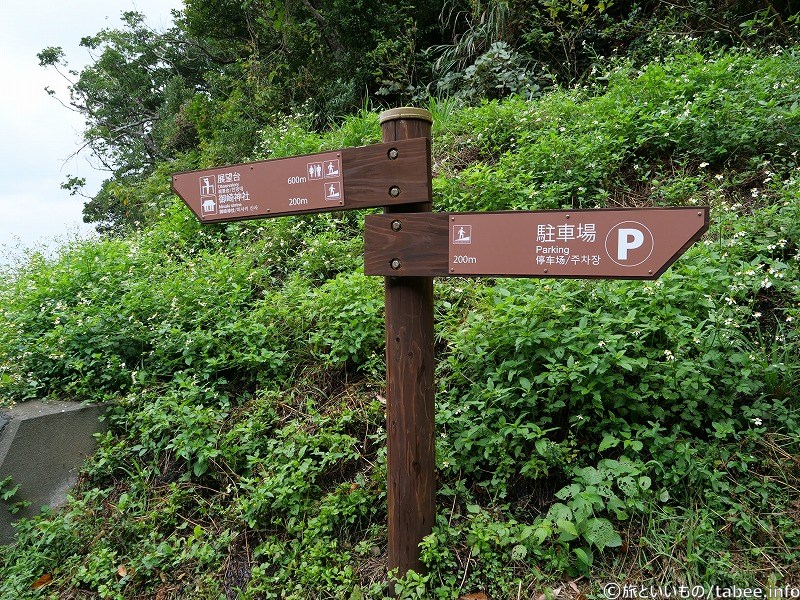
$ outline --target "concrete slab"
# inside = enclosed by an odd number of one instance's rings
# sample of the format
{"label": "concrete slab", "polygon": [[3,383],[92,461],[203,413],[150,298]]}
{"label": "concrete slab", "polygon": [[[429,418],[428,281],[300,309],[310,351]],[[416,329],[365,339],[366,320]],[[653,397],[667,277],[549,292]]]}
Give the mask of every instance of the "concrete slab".
{"label": "concrete slab", "polygon": [[96,446],[94,434],[105,430],[105,424],[99,420],[107,406],[55,401],[30,401],[0,410],[0,481],[11,475],[13,486],[19,484],[19,490],[10,502],[27,501],[31,504],[13,515],[9,509],[9,504],[0,500],[0,544],[7,544],[13,541],[14,530],[11,524],[20,518],[37,516],[44,505],[55,508],[65,503],[68,490],[76,483],[80,467]]}

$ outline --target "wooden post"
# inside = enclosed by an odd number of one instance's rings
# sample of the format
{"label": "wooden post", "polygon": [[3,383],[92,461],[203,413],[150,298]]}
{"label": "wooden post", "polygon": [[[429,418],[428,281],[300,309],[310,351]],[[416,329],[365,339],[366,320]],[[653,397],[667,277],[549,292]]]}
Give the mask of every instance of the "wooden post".
{"label": "wooden post", "polygon": [[[385,277],[387,401],[388,535],[388,569],[401,578],[409,569],[421,573],[424,569],[419,557],[419,542],[432,531],[435,517],[434,363],[433,277]],[[383,112],[380,117],[383,143],[421,137],[430,138],[432,115],[426,109],[400,108]],[[403,204],[385,207],[385,213],[431,212],[431,205],[431,201],[414,204]],[[402,182],[397,189],[388,192],[403,197]],[[398,217],[397,227],[402,227],[402,218]],[[402,270],[402,264],[392,266]]]}

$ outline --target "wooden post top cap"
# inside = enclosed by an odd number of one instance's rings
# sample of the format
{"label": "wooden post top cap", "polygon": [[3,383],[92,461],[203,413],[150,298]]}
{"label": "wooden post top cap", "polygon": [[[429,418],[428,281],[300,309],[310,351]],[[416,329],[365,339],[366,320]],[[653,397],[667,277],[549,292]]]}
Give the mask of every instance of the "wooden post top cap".
{"label": "wooden post top cap", "polygon": [[429,110],[411,107],[400,107],[382,112],[379,117],[380,124],[393,120],[410,119],[414,119],[423,120],[433,124],[433,116]]}

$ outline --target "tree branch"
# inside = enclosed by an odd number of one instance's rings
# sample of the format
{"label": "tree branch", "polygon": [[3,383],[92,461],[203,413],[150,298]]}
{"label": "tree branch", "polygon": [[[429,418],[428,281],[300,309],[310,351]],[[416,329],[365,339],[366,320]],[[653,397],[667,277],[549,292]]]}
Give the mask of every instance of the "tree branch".
{"label": "tree branch", "polygon": [[311,4],[310,0],[302,0],[303,3],[309,11],[319,27],[330,49],[335,53],[339,55],[344,55],[346,52],[345,48],[333,31],[325,17]]}

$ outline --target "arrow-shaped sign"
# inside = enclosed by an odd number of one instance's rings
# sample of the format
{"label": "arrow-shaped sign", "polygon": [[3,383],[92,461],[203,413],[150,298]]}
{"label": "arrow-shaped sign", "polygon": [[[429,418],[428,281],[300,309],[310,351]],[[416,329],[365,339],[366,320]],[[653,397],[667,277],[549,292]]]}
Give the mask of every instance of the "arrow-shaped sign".
{"label": "arrow-shaped sign", "polygon": [[491,276],[581,278],[656,279],[709,228],[709,208],[607,209],[593,210],[478,213],[438,213],[367,215],[365,227],[365,273],[369,275],[398,276]]}
{"label": "arrow-shaped sign", "polygon": [[368,208],[430,201],[431,193],[429,139],[414,139],[301,156],[263,161],[174,174],[172,178],[172,189],[203,223],[222,222],[301,213],[309,213]]}

